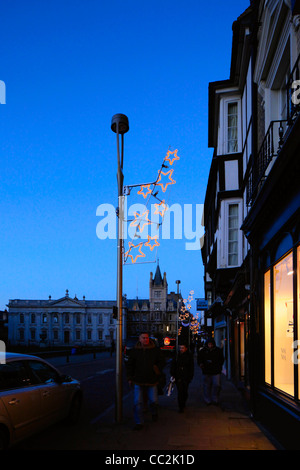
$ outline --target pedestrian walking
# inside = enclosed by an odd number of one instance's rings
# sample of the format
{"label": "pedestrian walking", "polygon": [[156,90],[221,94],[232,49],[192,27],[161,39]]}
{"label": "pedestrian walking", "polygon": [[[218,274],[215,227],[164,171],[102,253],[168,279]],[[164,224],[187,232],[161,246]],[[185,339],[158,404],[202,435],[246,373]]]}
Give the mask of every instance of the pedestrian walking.
{"label": "pedestrian walking", "polygon": [[158,419],[158,397],[157,386],[163,371],[164,361],[160,350],[150,338],[148,332],[142,332],[139,337],[139,340],[132,350],[128,360],[126,369],[128,382],[134,387],[134,409],[135,429],[142,429],[144,422],[143,410],[144,404],[144,397],[147,395],[150,411],[152,415],[152,420],[155,421]]}
{"label": "pedestrian walking", "polygon": [[198,364],[201,368],[203,373],[203,390],[204,400],[206,404],[219,404],[219,397],[221,389],[221,378],[222,366],[224,362],[224,358],[222,350],[216,346],[215,340],[213,338],[209,338],[206,343],[204,347],[200,349],[198,355],[197,360]]}
{"label": "pedestrian walking", "polygon": [[193,355],[188,349],[186,344],[180,344],[178,353],[172,361],[170,371],[171,375],[171,379],[174,378],[177,390],[177,395],[179,410],[179,412],[183,412],[188,398],[188,389],[189,385],[193,378],[194,374],[194,360]]}

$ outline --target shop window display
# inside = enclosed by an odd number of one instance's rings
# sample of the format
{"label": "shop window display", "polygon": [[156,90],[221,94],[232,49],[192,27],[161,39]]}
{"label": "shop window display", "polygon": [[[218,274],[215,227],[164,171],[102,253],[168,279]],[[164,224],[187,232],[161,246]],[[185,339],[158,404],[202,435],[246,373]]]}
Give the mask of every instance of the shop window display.
{"label": "shop window display", "polygon": [[[294,396],[294,339],[294,298],[296,294],[293,289],[293,252],[290,252],[274,265],[271,270],[267,271],[264,276],[264,302],[265,338],[265,382],[270,385],[272,381],[271,375],[272,367],[271,341],[272,321],[274,335],[273,339],[274,381],[273,385],[277,389],[289,395]],[[298,246],[298,292],[299,290],[299,266],[300,252]],[[300,326],[297,337],[300,338]],[[271,292],[273,292],[273,300],[271,297]]]}

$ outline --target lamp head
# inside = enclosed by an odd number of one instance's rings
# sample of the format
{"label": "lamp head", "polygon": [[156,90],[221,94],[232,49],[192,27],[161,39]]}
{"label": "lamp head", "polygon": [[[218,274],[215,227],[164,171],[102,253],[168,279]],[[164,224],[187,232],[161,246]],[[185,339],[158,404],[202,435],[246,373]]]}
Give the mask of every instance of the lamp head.
{"label": "lamp head", "polygon": [[111,124],[111,128],[113,132],[117,133],[117,126],[118,124],[118,129],[120,134],[125,134],[129,129],[129,122],[127,116],[123,114],[115,114],[112,118]]}

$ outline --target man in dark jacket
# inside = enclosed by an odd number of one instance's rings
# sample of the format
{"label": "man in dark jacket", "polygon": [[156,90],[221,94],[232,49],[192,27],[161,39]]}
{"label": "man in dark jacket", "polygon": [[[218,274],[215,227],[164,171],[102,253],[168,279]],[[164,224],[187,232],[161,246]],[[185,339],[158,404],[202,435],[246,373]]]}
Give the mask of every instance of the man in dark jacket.
{"label": "man in dark jacket", "polygon": [[149,401],[149,408],[152,414],[152,420],[156,421],[158,416],[157,413],[157,404],[158,400],[157,387],[158,382],[163,370],[164,363],[160,350],[149,337],[148,333],[144,332],[139,335],[139,340],[131,352],[127,364],[127,377],[129,384],[134,386],[134,417],[136,425],[134,429],[141,429],[144,423],[143,412],[143,399],[146,393]]}
{"label": "man in dark jacket", "polygon": [[170,372],[172,377],[174,377],[177,390],[177,396],[178,400],[179,412],[183,412],[188,396],[188,388],[190,383],[193,378],[194,374],[194,359],[192,354],[188,349],[186,344],[180,344],[179,347],[179,352],[173,360],[171,366]]}
{"label": "man in dark jacket", "polygon": [[207,341],[205,346],[199,351],[197,360],[198,364],[201,368],[203,373],[203,389],[204,401],[208,404],[219,404],[219,397],[221,389],[221,375],[224,358],[222,350],[216,346],[215,340],[211,338],[207,340]]}

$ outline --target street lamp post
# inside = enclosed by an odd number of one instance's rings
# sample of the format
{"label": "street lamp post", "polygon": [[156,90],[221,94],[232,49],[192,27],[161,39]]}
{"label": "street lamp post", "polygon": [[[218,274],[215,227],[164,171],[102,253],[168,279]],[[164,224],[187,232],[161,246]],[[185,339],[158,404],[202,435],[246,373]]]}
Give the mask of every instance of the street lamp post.
{"label": "street lamp post", "polygon": [[[117,211],[118,221],[117,248],[117,310],[118,314],[117,319],[117,330],[116,353],[116,420],[119,424],[122,419],[122,328],[122,315],[123,311],[122,306],[123,294],[122,290],[123,286],[123,231],[124,209],[123,181],[124,181],[123,169],[124,149],[124,135],[129,129],[129,125],[128,118],[122,114],[117,114],[112,117],[111,126],[112,131],[116,133],[117,141],[117,155],[118,161],[117,172],[118,194],[118,207]],[[121,137],[121,154],[120,151],[120,135]]]}

